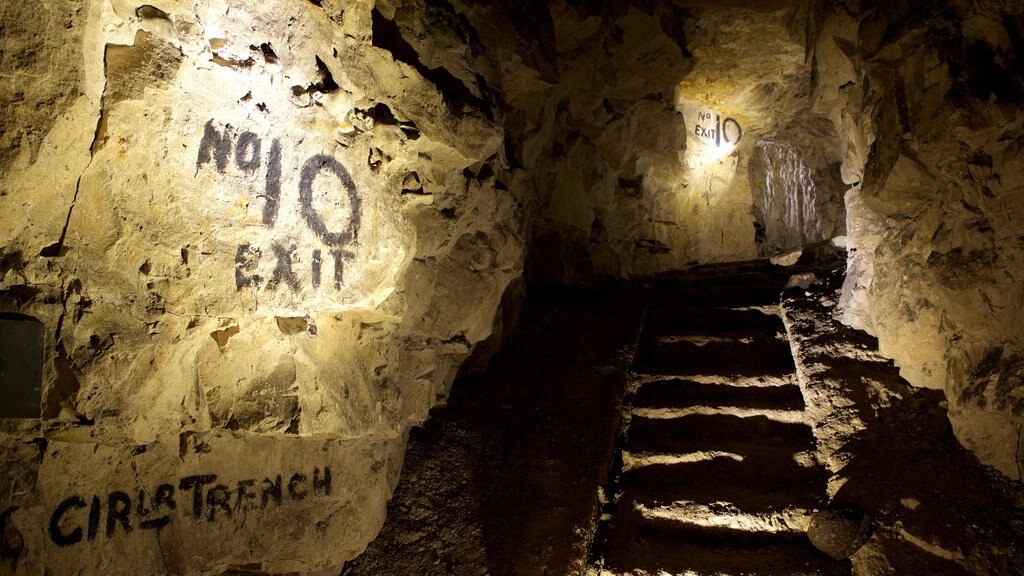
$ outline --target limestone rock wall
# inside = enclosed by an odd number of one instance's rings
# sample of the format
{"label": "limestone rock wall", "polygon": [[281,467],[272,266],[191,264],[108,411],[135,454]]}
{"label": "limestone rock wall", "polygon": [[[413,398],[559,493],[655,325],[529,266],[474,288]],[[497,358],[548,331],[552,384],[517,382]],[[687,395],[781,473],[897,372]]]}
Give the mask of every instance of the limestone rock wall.
{"label": "limestone rock wall", "polygon": [[[845,221],[835,168],[840,164],[831,124],[811,111],[807,91],[812,72],[806,60],[808,11],[804,2],[702,3],[638,2],[549,2],[558,53],[558,82],[549,93],[544,123],[528,133],[523,150],[548,150],[534,169],[541,204],[527,271],[536,277],[581,282],[594,273],[625,276],[650,274],[698,263],[748,259],[813,244],[843,233]],[[781,186],[775,200],[764,206],[766,170],[760,153],[766,140],[790,147],[792,165],[809,165],[822,182],[819,200],[807,204],[820,209],[806,227],[816,230],[780,241],[788,233],[780,230],[772,241],[765,241],[765,225],[774,225],[799,192],[796,186]],[[815,137],[823,124],[829,132],[825,146]]]}
{"label": "limestone rock wall", "polygon": [[[400,466],[407,431],[443,400],[456,373],[474,350],[492,352],[520,297],[528,242],[532,278],[584,282],[594,274],[647,274],[695,263],[751,258],[760,250],[750,165],[759,141],[776,140],[794,148],[791,165],[835,165],[834,151],[815,149],[801,119],[809,118],[808,9],[801,1],[705,6],[665,2],[342,0],[89,1],[3,7],[4,116],[0,152],[0,230],[0,318],[9,361],[17,366],[19,411],[2,414],[3,569],[16,574],[218,573],[239,564],[268,571],[328,572],[356,554],[377,531]],[[822,238],[838,228],[826,221]]]}
{"label": "limestone rock wall", "polygon": [[1011,477],[1021,479],[1024,383],[1021,379],[1021,357],[1024,338],[1024,287],[1019,278],[1024,266],[1024,204],[1021,151],[1024,92],[1021,33],[1024,13],[1018,3],[988,2],[905,2],[894,5],[869,2],[823,5],[815,50],[817,71],[816,105],[834,120],[844,151],[843,178],[851,187],[846,196],[850,248],[849,272],[843,296],[843,321],[878,336],[882,352],[895,360],[903,376],[914,385],[945,389],[957,438],[981,459]]}
{"label": "limestone rock wall", "polygon": [[666,191],[674,185],[686,139],[684,122],[673,106],[673,87],[690,67],[673,29],[681,22],[671,10],[622,2],[595,4],[561,1],[547,4],[554,31],[552,46],[557,57],[554,81],[545,94],[545,100],[531,113],[521,114],[527,126],[521,145],[521,161],[532,170],[540,197],[540,217],[534,225],[529,271],[534,278],[574,282],[588,280],[593,273],[623,275],[650,265],[643,262],[667,252],[649,225],[657,202],[649,192],[655,180],[644,183],[645,174],[662,174]]}
{"label": "limestone rock wall", "polygon": [[[477,344],[490,336],[505,287],[521,275],[528,216],[534,205],[532,182],[506,160],[501,88],[518,86],[518,98],[530,98],[530,81],[544,73],[534,61],[500,69],[465,17],[443,3],[342,0],[305,1],[167,0],[145,4],[119,0],[8,5],[0,10],[3,26],[4,114],[0,166],[0,313],[6,327],[26,323],[43,327],[41,362],[41,419],[3,420],[0,507],[4,540],[0,572],[15,574],[216,574],[238,564],[274,572],[334,571],[376,535],[400,467],[407,430],[444,398],[459,366]],[[505,25],[509,44],[529,45],[530,38]]]}
{"label": "limestone rock wall", "polygon": [[805,151],[790,143],[766,140],[759,143],[750,165],[754,197],[755,219],[763,233],[758,242],[759,255],[770,256],[821,243],[842,235],[845,217],[841,209],[843,202],[834,184],[839,180],[833,176],[831,164],[817,150]]}
{"label": "limestone rock wall", "polygon": [[1012,2],[782,2],[721,3],[625,1],[230,0],[86,0],[0,7],[4,122],[0,140],[0,313],[4,386],[21,387],[0,418],[0,567],[12,574],[218,574],[236,565],[273,572],[329,573],[360,551],[377,532],[400,468],[407,430],[444,399],[455,374],[475,349],[492,350],[521,293],[524,268],[533,280],[586,281],[595,274],[649,274],[697,263],[753,258],[848,235],[849,271],[843,299],[844,321],[875,334],[912,384],[945,389],[956,434],[984,461],[1020,478],[1024,304],[1021,160],[1021,8]]}

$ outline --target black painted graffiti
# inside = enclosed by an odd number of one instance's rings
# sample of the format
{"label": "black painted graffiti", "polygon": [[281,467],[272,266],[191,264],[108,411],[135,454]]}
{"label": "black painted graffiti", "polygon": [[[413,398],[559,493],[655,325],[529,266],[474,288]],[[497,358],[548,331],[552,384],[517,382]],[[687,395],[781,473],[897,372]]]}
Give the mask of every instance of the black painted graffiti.
{"label": "black painted graffiti", "polygon": [[[354,257],[354,253],[346,248],[357,240],[361,219],[361,202],[351,176],[344,166],[330,155],[316,154],[305,161],[301,167],[298,188],[298,212],[307,228],[329,249],[334,267],[333,285],[336,290],[343,286],[345,263]],[[298,248],[295,244],[274,242],[267,251],[248,243],[239,245],[235,255],[235,277],[236,291],[246,288],[274,290],[283,285],[294,293],[300,292],[303,284],[295,268]],[[206,124],[199,148],[196,169],[212,162],[218,172],[225,173],[232,159],[232,146],[234,166],[246,174],[256,173],[262,163],[263,139],[249,130],[241,133],[233,143],[228,128],[221,132],[216,129],[211,118]],[[314,185],[325,173],[333,176],[340,183],[348,205],[348,218],[339,229],[333,229],[317,209],[314,202]],[[271,141],[267,159],[262,224],[273,229],[277,221],[281,207],[282,153],[280,141],[276,138]],[[321,249],[312,249],[308,276],[312,288],[319,289],[321,285],[323,260]],[[274,259],[274,267],[267,277],[258,274],[264,254]]]}
{"label": "black painted graffiti", "polygon": [[313,206],[313,183],[321,172],[325,169],[334,174],[342,183],[348,193],[348,199],[352,207],[351,214],[355,217],[360,211],[360,202],[355,190],[354,184],[346,169],[333,157],[323,154],[318,154],[308,159],[302,167],[299,188],[299,195],[302,215],[308,227],[326,244],[331,247],[340,248],[351,242],[358,230],[359,223],[357,218],[351,217],[349,228],[338,232],[329,231],[325,223]]}
{"label": "black painted graffiti", "polygon": [[[120,533],[129,534],[136,530],[158,530],[168,525],[176,518],[191,518],[195,521],[210,522],[241,519],[248,510],[264,510],[271,505],[279,507],[290,501],[301,501],[310,496],[319,497],[331,495],[331,468],[314,468],[311,477],[297,471],[286,478],[280,473],[273,478],[239,480],[231,485],[219,482],[216,474],[193,475],[181,478],[176,485],[172,483],[160,484],[152,493],[140,488],[130,493],[114,490],[104,496],[93,495],[89,501],[79,495],[72,495],[61,501],[51,514],[48,529],[50,540],[60,547],[72,546],[83,541],[93,542],[102,534],[105,539],[112,539]],[[179,508],[178,496],[186,502]]]}
{"label": "black painted graffiti", "polygon": [[696,136],[705,140],[714,142],[716,146],[721,146],[723,142],[728,145],[738,145],[743,135],[743,131],[738,121],[730,117],[721,120],[720,115],[709,112],[699,112],[694,130]]}

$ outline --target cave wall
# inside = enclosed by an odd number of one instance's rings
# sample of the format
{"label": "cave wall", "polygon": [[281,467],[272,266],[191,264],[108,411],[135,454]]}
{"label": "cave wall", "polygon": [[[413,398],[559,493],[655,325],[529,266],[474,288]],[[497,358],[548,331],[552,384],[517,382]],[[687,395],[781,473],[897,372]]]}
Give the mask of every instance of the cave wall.
{"label": "cave wall", "polygon": [[0,8],[4,118],[0,146],[0,223],[0,309],[6,365],[41,418],[0,418],[2,565],[13,574],[219,573],[235,565],[270,571],[331,571],[360,552],[378,530],[401,464],[407,431],[444,399],[457,372],[472,352],[487,359],[522,292],[521,279],[586,282],[596,275],[644,275],[700,263],[769,256],[848,234],[849,272],[842,303],[845,322],[873,333],[912,384],[945,389],[956,434],[984,461],[1019,479],[1022,414],[1022,253],[1020,8],[1009,2],[877,5],[758,1],[749,3],[414,0],[276,0],[256,6],[239,0],[57,1],[42,8],[15,2]]}
{"label": "cave wall", "polygon": [[839,134],[843,155],[850,251],[847,280],[841,304],[843,322],[878,336],[882,353],[896,361],[903,377],[916,386],[944,389],[956,437],[985,463],[1016,479],[1021,479],[1024,384],[1021,376],[1024,336],[1024,287],[1019,278],[1024,266],[1024,201],[1021,158],[1024,85],[1021,55],[1022,7],[1014,2],[908,2],[892,5],[869,2],[822,5],[816,47],[816,108],[830,115]]}
{"label": "cave wall", "polygon": [[[812,71],[806,58],[808,11],[805,2],[757,2],[736,4],[638,1],[601,3],[557,2],[549,4],[555,28],[559,75],[545,105],[547,123],[527,135],[524,148],[549,150],[534,169],[541,203],[527,270],[531,277],[573,282],[589,280],[594,274],[618,276],[647,275],[701,263],[742,260],[799,248],[843,234],[846,224],[835,168],[840,164],[830,123],[811,111],[808,90]],[[765,210],[755,204],[763,198],[765,170],[755,167],[763,142],[770,140],[792,148],[791,163],[806,164],[825,181],[819,196],[818,231],[779,242],[767,242],[760,232],[785,209],[787,190]],[[815,138],[822,124],[829,132],[827,139]],[[549,149],[536,143],[551,139],[555,138]]]}
{"label": "cave wall", "polygon": [[[336,570],[377,534],[401,464],[407,430],[444,399],[456,372],[477,343],[491,337],[504,290],[521,275],[528,215],[534,202],[530,180],[506,162],[500,89],[516,85],[520,99],[542,86],[543,62],[499,69],[465,17],[445,3],[281,0],[259,3],[226,0],[98,1],[6,4],[0,10],[3,27],[4,114],[0,161],[0,316],[6,336],[25,333],[26,353],[3,361],[38,373],[16,383],[37,396],[36,419],[0,419],[3,574],[219,573],[234,565],[275,572]],[[510,47],[531,45],[506,18],[502,29]]]}
{"label": "cave wall", "polygon": [[[235,0],[88,1],[2,7],[4,107],[0,159],[0,228],[0,318],[4,331],[4,391],[18,387],[17,408],[0,414],[3,569],[14,574],[218,573],[239,566],[271,572],[334,571],[376,535],[401,465],[407,431],[444,400],[455,376],[470,356],[477,370],[496,349],[522,295],[524,269],[533,280],[585,282],[597,275],[643,275],[697,263],[750,258],[759,253],[750,163],[759,142],[772,138],[796,149],[792,165],[834,165],[839,159],[800,125],[810,116],[807,9],[800,1],[718,6],[657,2],[346,0],[276,0],[256,5]],[[820,236],[839,230],[831,221]]]}
{"label": "cave wall", "polygon": [[749,164],[758,257],[770,257],[802,250],[807,247],[820,245],[845,236],[845,222],[846,218],[843,194],[845,188],[839,174],[840,163],[831,143],[837,141],[837,135],[829,120],[820,116],[802,116],[797,125],[775,137],[759,141],[753,150]]}

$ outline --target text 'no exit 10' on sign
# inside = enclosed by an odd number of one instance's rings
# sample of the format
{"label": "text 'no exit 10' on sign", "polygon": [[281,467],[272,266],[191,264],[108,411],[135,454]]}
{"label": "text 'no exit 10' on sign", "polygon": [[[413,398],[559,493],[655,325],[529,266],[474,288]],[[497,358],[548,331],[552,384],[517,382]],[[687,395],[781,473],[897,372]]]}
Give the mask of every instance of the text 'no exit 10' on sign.
{"label": "text 'no exit 10' on sign", "polygon": [[719,114],[709,111],[700,111],[697,115],[693,133],[704,142],[720,147],[724,145],[729,146],[737,146],[743,135],[743,131],[738,121],[731,117],[722,118]]}

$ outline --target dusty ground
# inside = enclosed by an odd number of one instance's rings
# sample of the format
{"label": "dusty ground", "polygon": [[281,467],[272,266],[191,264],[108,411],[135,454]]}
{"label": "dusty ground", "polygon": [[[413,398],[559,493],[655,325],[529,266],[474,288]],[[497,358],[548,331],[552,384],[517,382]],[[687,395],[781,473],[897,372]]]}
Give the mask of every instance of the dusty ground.
{"label": "dusty ground", "polygon": [[[645,311],[644,288],[621,285],[602,288],[533,288],[518,329],[483,376],[458,380],[447,407],[435,411],[424,428],[414,432],[399,485],[384,530],[361,557],[345,566],[344,576],[537,575],[584,574],[599,509],[599,493],[607,482],[624,393],[631,378],[630,363]],[[820,462],[833,474],[827,489],[833,501],[858,503],[874,518],[874,536],[852,559],[852,573],[859,575],[1024,575],[1024,489],[980,465],[956,443],[946,419],[941,392],[913,389],[900,379],[893,365],[877,355],[874,339],[833,322],[832,313],[842,275],[835,270],[810,287],[786,290],[782,312],[791,338],[801,387],[815,427]]]}
{"label": "dusty ground", "polygon": [[947,418],[942,391],[913,388],[900,378],[896,368],[877,353],[877,341],[866,334],[838,324],[831,318],[843,277],[839,270],[819,275],[821,280],[807,290],[791,289],[784,294],[783,308],[808,409],[817,412],[816,434],[822,461],[835,473],[829,485],[834,502],[854,502],[874,516],[877,529],[871,541],[852,559],[855,574],[948,575],[967,574],[1024,575],[1024,488],[979,463],[956,442]]}
{"label": "dusty ground", "polygon": [[605,484],[618,423],[619,406],[627,380],[627,371],[643,313],[643,301],[637,289],[588,289],[550,287],[531,290],[519,327],[483,376],[458,380],[446,407],[435,411],[426,426],[413,434],[399,486],[389,508],[385,529],[364,555],[345,566],[344,576],[551,575],[578,573],[584,569],[598,513],[598,489]]}

